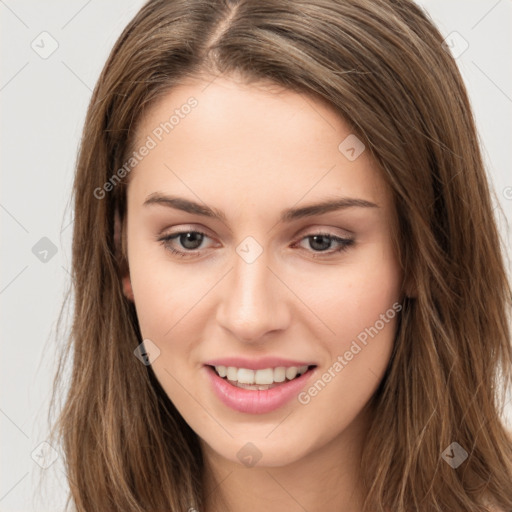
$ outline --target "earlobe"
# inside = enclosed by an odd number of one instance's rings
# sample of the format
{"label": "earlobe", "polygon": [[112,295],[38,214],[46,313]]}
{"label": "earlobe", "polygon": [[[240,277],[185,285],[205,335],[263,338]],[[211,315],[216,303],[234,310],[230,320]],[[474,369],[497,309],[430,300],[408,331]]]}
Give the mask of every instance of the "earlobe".
{"label": "earlobe", "polygon": [[126,297],[127,298],[133,302],[134,302],[134,299],[133,290],[131,285],[131,281],[129,275],[127,275],[122,277],[123,293]]}
{"label": "earlobe", "polygon": [[127,299],[133,302],[134,300],[134,296],[130,278],[126,247],[126,224],[122,223],[120,215],[118,210],[116,209],[114,223],[114,241],[116,256],[119,268],[119,272],[121,279],[123,293]]}

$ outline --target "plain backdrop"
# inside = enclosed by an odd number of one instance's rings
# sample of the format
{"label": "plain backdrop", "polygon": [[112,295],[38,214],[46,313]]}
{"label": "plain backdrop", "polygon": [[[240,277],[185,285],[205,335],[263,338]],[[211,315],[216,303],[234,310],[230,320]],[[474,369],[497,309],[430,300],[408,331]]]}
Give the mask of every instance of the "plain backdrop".
{"label": "plain backdrop", "polygon": [[[2,344],[0,378],[0,512],[63,510],[67,491],[61,456],[44,471],[37,462],[46,434],[46,417],[55,365],[52,340],[56,321],[69,280],[72,216],[69,199],[78,144],[91,92],[113,44],[124,27],[142,5],[142,0],[47,0],[0,0],[1,52],[0,98],[1,156],[2,167],[0,197],[1,254],[0,291]],[[503,209],[500,227],[510,255],[510,234],[505,221],[512,218],[511,136],[512,132],[512,0],[422,0],[420,4],[426,8],[452,48],[470,94],[487,166],[495,193],[495,204]],[[47,472],[49,484],[42,501],[36,492],[41,471]],[[510,401],[506,421],[510,424]]]}

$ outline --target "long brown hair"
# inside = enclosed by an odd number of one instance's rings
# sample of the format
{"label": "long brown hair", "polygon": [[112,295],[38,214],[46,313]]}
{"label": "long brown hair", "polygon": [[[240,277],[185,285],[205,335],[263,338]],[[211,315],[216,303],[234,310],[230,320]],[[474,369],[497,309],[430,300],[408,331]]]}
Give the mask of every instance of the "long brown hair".
{"label": "long brown hair", "polygon": [[[51,435],[62,442],[73,507],[80,512],[115,511],[130,512],[201,509],[204,503],[202,481],[203,461],[198,439],[165,394],[149,366],[142,365],[132,353],[142,340],[133,303],[124,297],[119,276],[127,262],[114,237],[116,211],[122,223],[126,206],[126,187],[121,185],[96,195],[125,163],[140,116],[159,98],[189,76],[237,73],[251,82],[267,81],[325,100],[345,120],[370,151],[392,191],[398,223],[398,251],[409,292],[399,322],[392,357],[384,377],[371,402],[373,417],[361,462],[367,494],[365,511],[487,511],[489,503],[512,511],[512,440],[502,421],[504,398],[512,380],[512,349],[509,330],[511,295],[487,180],[467,92],[453,57],[442,48],[443,38],[426,13],[410,0],[148,0],[117,40],[90,100],[77,163],[73,194],[75,215],[72,254],[73,325],[59,364],[53,393],[68,387],[66,399]],[[459,446],[467,452],[467,459],[455,470],[442,455]],[[71,382],[65,381],[63,371],[72,355]]]}

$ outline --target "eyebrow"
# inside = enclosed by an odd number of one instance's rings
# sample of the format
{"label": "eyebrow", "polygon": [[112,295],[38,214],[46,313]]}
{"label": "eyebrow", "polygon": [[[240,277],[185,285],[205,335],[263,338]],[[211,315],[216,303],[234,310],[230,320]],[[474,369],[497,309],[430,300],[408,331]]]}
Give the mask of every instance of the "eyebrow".
{"label": "eyebrow", "polygon": [[[355,207],[370,208],[380,208],[377,204],[363,199],[346,197],[341,197],[297,208],[290,208],[282,211],[280,217],[280,223],[288,223],[298,219],[328,213],[334,211]],[[166,195],[156,192],[149,195],[143,203],[144,207],[156,204],[207,217],[227,223],[226,215],[222,211],[181,197]]]}

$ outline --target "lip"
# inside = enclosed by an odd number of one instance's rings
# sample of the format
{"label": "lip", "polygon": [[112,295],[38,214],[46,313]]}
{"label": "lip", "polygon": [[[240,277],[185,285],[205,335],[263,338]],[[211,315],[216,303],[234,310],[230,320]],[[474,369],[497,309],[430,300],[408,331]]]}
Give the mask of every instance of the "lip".
{"label": "lip", "polygon": [[281,367],[289,367],[296,366],[296,367],[317,365],[313,362],[304,362],[276,357],[267,357],[269,356],[258,359],[248,359],[240,357],[229,357],[207,361],[208,362],[203,363],[209,366],[221,366],[241,368],[256,370],[261,369]]}
{"label": "lip", "polygon": [[[248,390],[231,385],[228,381],[220,377],[211,366],[205,364],[204,368],[208,377],[213,390],[216,395],[223,404],[239,412],[253,414],[264,414],[275,410],[283,406],[299,394],[301,390],[305,387],[307,382],[315,373],[317,368],[308,369],[304,374],[290,381],[270,389],[264,390]],[[259,369],[271,367],[271,366],[254,367],[248,369]],[[285,364],[278,363],[277,366],[284,366],[289,365],[289,361]],[[220,362],[216,365],[226,365]],[[268,360],[261,360],[268,364]],[[230,363],[231,367],[236,365]],[[290,366],[296,366],[295,363]],[[239,366],[243,368],[247,366]],[[230,359],[232,363],[234,360]]]}

